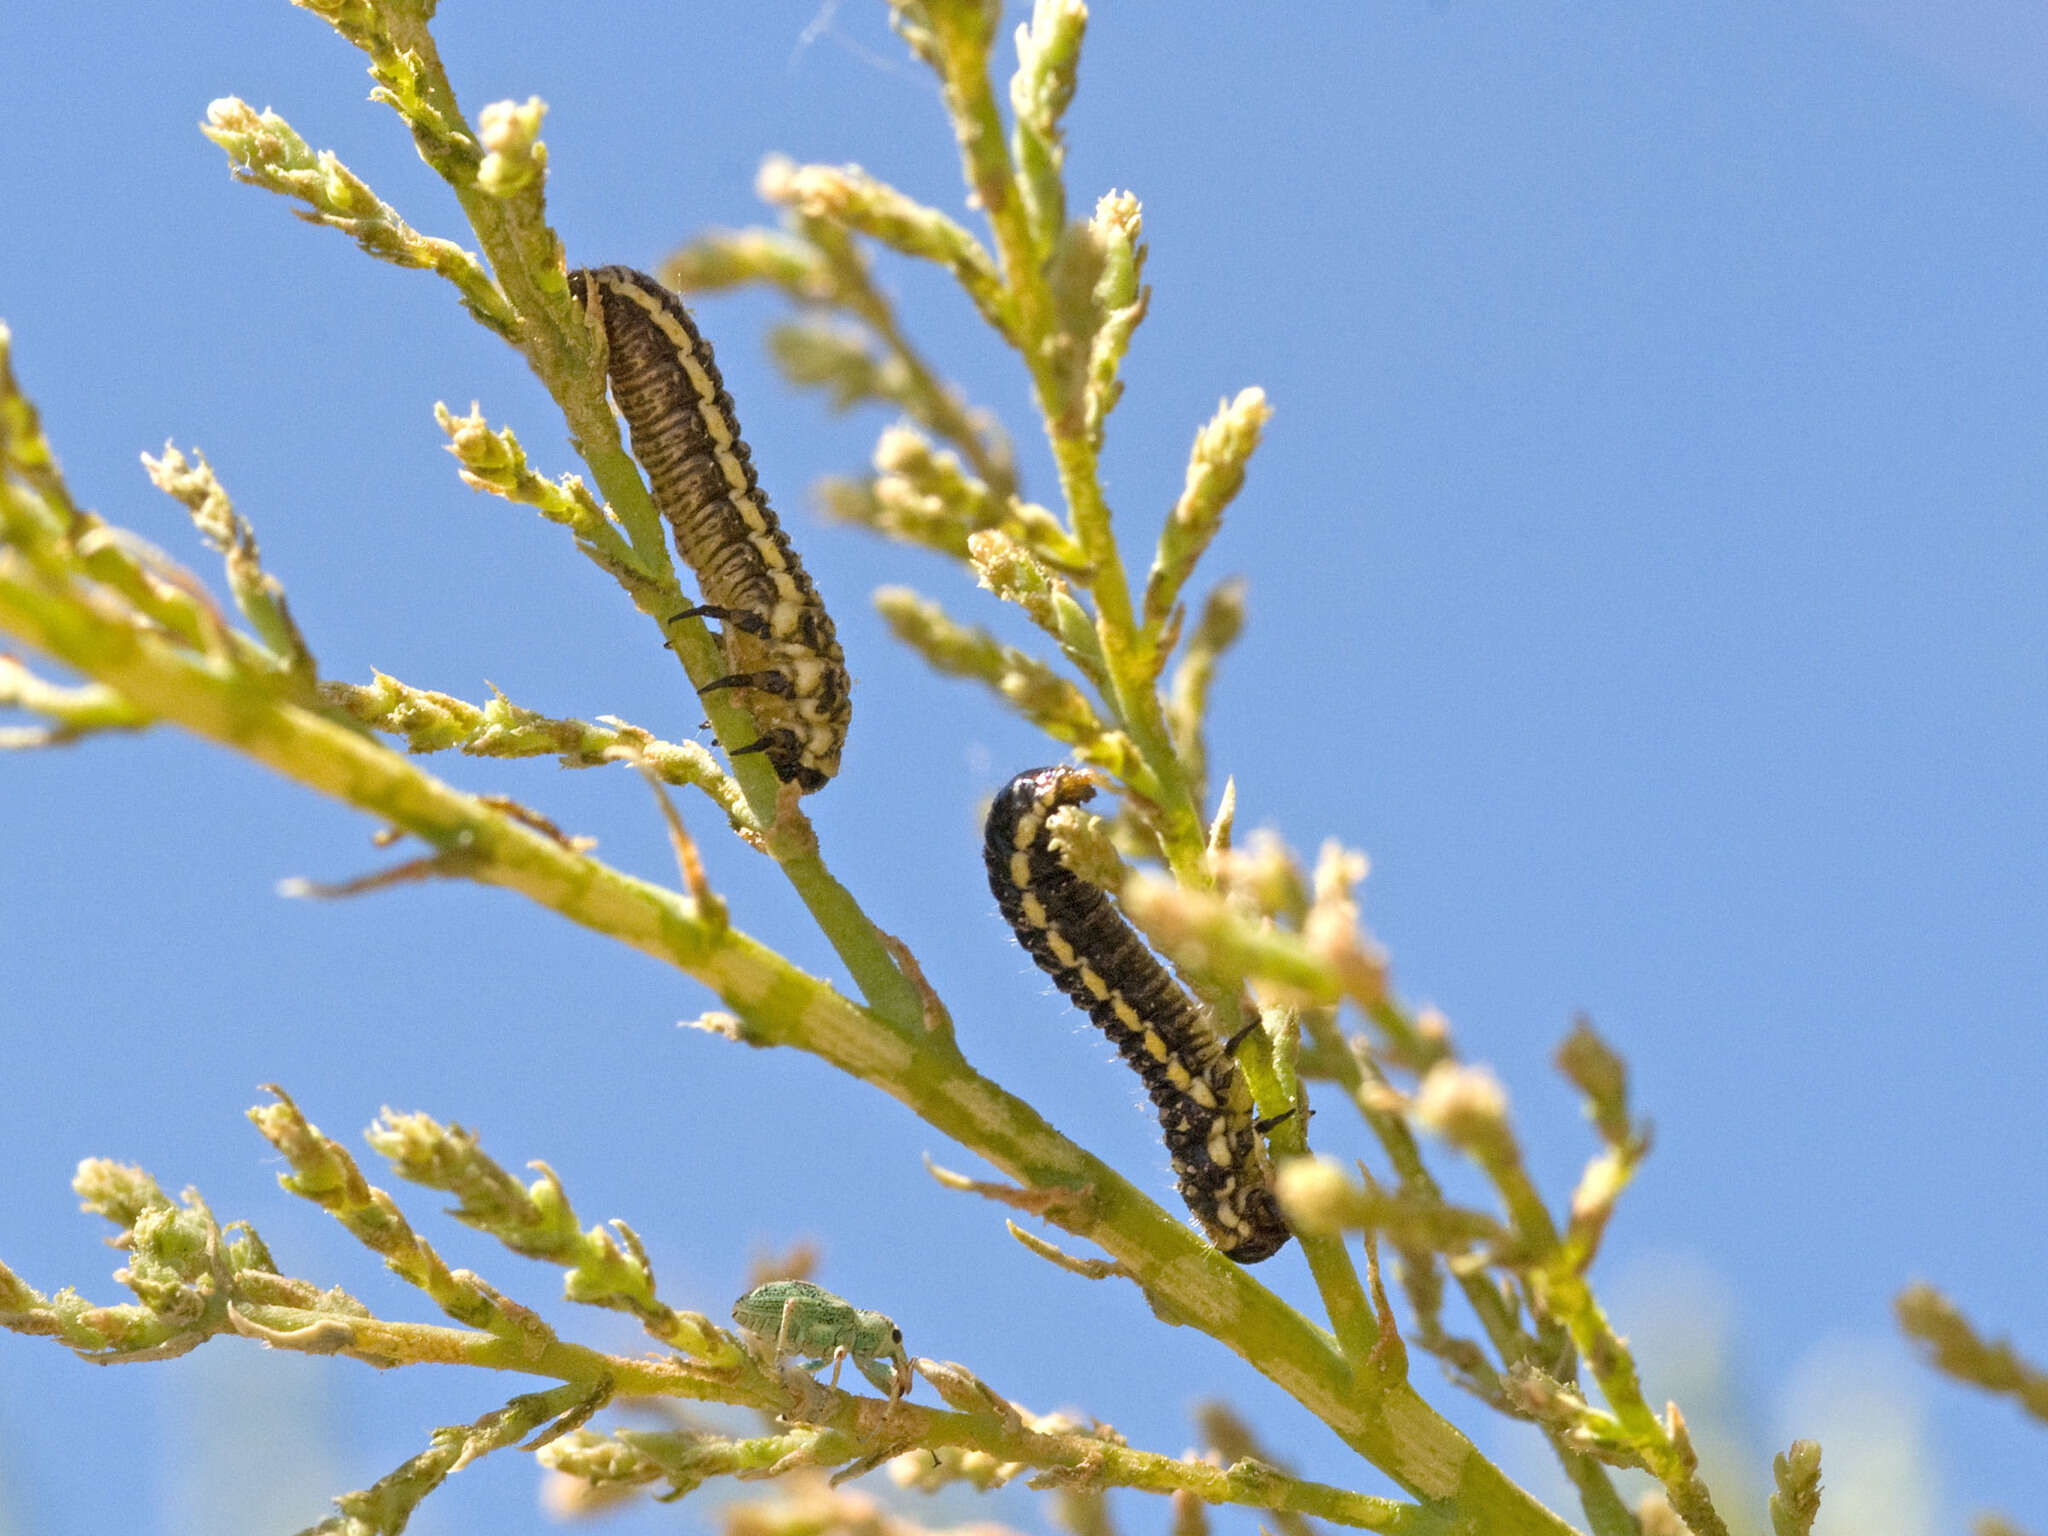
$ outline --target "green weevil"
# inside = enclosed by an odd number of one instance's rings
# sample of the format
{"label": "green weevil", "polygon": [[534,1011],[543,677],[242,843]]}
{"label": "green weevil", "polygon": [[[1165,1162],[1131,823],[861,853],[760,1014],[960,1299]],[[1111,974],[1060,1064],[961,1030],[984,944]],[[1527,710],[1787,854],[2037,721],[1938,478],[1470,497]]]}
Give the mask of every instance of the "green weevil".
{"label": "green weevil", "polygon": [[778,1279],[759,1286],[736,1301],[731,1315],[749,1337],[772,1349],[775,1361],[793,1355],[802,1359],[806,1369],[815,1371],[829,1359],[833,1367],[830,1384],[836,1388],[843,1363],[850,1357],[863,1376],[895,1402],[911,1385],[911,1369],[897,1324],[880,1312],[856,1308],[844,1299],[810,1282]]}

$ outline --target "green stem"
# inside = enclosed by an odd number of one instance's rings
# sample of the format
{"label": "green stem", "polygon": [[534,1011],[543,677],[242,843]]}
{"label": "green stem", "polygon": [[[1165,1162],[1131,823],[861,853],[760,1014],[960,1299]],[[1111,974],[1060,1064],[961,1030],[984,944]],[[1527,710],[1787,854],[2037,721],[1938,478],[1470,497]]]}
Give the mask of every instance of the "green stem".
{"label": "green stem", "polygon": [[[1372,1090],[1381,1083],[1367,1084],[1366,1070],[1337,1026],[1335,1013],[1324,1009],[1307,1009],[1302,1016],[1335,1080],[1351,1099],[1386,1154],[1403,1189],[1439,1206],[1443,1199],[1440,1186],[1429,1171],[1407,1122],[1399,1115],[1379,1106]],[[1573,1483],[1596,1536],[1641,1536],[1638,1524],[1604,1468],[1590,1457],[1571,1448],[1553,1427],[1543,1429],[1563,1470]],[[1534,1343],[1516,1324],[1504,1300],[1485,1274],[1453,1268],[1453,1277],[1504,1365],[1535,1359]]]}
{"label": "green stem", "polygon": [[[386,1364],[455,1364],[521,1373],[589,1386],[611,1380],[619,1396],[686,1398],[700,1401],[738,1404],[771,1412],[783,1405],[779,1392],[745,1389],[746,1372],[711,1372],[674,1357],[612,1355],[556,1338],[542,1342],[453,1326],[350,1317],[343,1320],[355,1337],[342,1352],[374,1358]],[[253,1322],[286,1337],[298,1330],[312,1331],[338,1321],[332,1312],[270,1304],[242,1304],[237,1309]]]}
{"label": "green stem", "polygon": [[[652,593],[633,593],[638,602],[675,600],[668,612],[654,612],[694,684],[700,685],[727,670],[701,620],[669,621],[683,605],[674,587],[665,529],[630,455],[622,445],[587,328],[559,284],[560,245],[544,220],[538,195],[493,196],[479,186],[467,157],[449,158],[439,140],[415,128],[415,140],[454,190],[497,280],[520,318],[522,351],[563,412],[606,500],[617,515],[646,571],[672,575]],[[760,733],[750,714],[728,695],[699,695],[758,824],[771,829],[770,849],[871,1007],[901,1028],[911,1028],[922,1014],[916,991],[895,964],[873,923],[819,859],[807,825],[776,829],[779,783],[763,758],[731,756],[733,747],[754,741]],[[421,97],[445,123],[467,125],[428,26],[432,6],[388,7],[384,15],[393,44],[414,57]]]}
{"label": "green stem", "polygon": [[1377,1322],[1342,1237],[1302,1235],[1298,1239],[1326,1309],[1343,1356],[1355,1371],[1365,1373],[1377,1339]]}
{"label": "green stem", "polygon": [[905,399],[922,410],[934,431],[959,449],[998,507],[1005,507],[1018,493],[1015,470],[1001,437],[991,442],[964,407],[954,390],[934,371],[908,337],[891,303],[874,283],[849,234],[837,226],[817,221],[808,233],[829,264],[835,296],[846,309],[864,323],[903,367],[909,381]]}
{"label": "green stem", "polygon": [[1078,402],[1071,397],[1056,358],[1061,341],[1055,308],[1022,199],[1018,195],[999,112],[987,74],[986,39],[950,6],[934,6],[931,12],[942,52],[942,83],[962,153],[965,172],[991,226],[1006,287],[1015,302],[1019,345],[1030,373],[1075,533],[1087,553],[1093,573],[1089,580],[1113,695],[1109,700],[1157,779],[1160,830],[1168,863],[1180,883],[1207,890],[1212,883],[1202,858],[1206,835],[1191,783],[1176,753],[1153,685],[1157,669],[1137,627],[1126,575],[1101,487],[1096,450],[1087,436]]}
{"label": "green stem", "polygon": [[[1251,1043],[1239,1050],[1238,1059],[1262,1116],[1283,1116],[1268,1138],[1268,1150],[1276,1160],[1307,1155],[1307,1100],[1295,1063],[1298,1040],[1298,1015],[1254,1032]],[[1298,1237],[1342,1354],[1354,1372],[1367,1372],[1379,1341],[1379,1324],[1342,1236],[1314,1236],[1304,1233]],[[1228,991],[1209,999],[1219,1032],[1227,1038],[1236,1036],[1243,1016],[1236,995]]]}
{"label": "green stem", "polygon": [[1727,1527],[1713,1505],[1708,1490],[1666,1426],[1644,1398],[1633,1358],[1573,1262],[1510,1136],[1479,1146],[1474,1155],[1500,1194],[1518,1238],[1529,1253],[1541,1256],[1527,1273],[1542,1313],[1562,1322],[1612,1412],[1641,1453],[1648,1469],[1662,1482],[1673,1507],[1696,1536],[1727,1536]]}
{"label": "green stem", "polygon": [[1306,1406],[1342,1439],[1414,1495],[1498,1536],[1567,1531],[1403,1382],[1358,1384],[1335,1342],[1108,1167],[1056,1132],[1036,1110],[970,1068],[946,1034],[895,1030],[738,930],[709,921],[686,897],[625,875],[435,779],[418,764],[339,722],[273,694],[248,678],[100,613],[77,595],[18,563],[0,563],[0,627],[175,723],[427,840],[447,855],[449,873],[517,891],[565,917],[672,965],[708,985],[739,1017],[745,1042],[803,1048],[898,1099],[929,1123],[1031,1189],[1074,1192],[1052,1219],[1118,1259],[1157,1310],[1210,1333]]}
{"label": "green stem", "polygon": [[[1112,1443],[1090,1433],[1043,1433],[993,1413],[965,1413],[900,1402],[878,1415],[874,1401],[836,1392],[837,1403],[824,1422],[797,1427],[787,1434],[736,1442],[682,1437],[695,1471],[714,1472],[766,1468],[804,1450],[816,1450],[815,1464],[847,1463],[888,1444],[962,1448],[1035,1468],[1083,1473],[1093,1484],[1162,1493],[1187,1490],[1208,1502],[1317,1516],[1343,1525],[1406,1536],[1452,1536],[1458,1527],[1442,1513],[1299,1478],[1247,1460],[1227,1468]],[[713,1372],[671,1360],[606,1354],[557,1339],[542,1343],[440,1325],[348,1318],[352,1338],[342,1351],[391,1363],[452,1363],[550,1378],[587,1390],[608,1382],[615,1396],[679,1398],[747,1407],[772,1415],[787,1408],[786,1396],[757,1371]],[[241,1305],[240,1313],[281,1339],[302,1331],[331,1351],[335,1315],[295,1306]],[[631,1443],[660,1465],[663,1436],[639,1433]],[[707,1465],[703,1453],[714,1445],[724,1450]]]}
{"label": "green stem", "polygon": [[[883,942],[879,931],[851,893],[839,882],[816,852],[805,855],[776,855],[783,872],[847,970],[868,1008],[898,1031],[923,1030],[923,1000]],[[771,846],[777,843],[784,828],[778,824]]]}

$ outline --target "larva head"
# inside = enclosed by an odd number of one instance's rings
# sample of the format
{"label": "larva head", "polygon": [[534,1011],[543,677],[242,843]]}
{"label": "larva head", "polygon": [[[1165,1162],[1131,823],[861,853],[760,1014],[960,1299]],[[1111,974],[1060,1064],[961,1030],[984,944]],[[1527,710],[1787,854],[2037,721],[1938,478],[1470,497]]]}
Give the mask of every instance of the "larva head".
{"label": "larva head", "polygon": [[1081,804],[1096,796],[1098,777],[1088,771],[1063,764],[1023,771],[1014,777],[994,798],[985,828],[991,848],[999,840],[1007,844],[1002,853],[1025,849],[1038,840],[1046,822],[1060,806]]}
{"label": "larva head", "polygon": [[572,269],[565,275],[571,299],[589,322],[602,333],[600,312],[602,307],[602,274],[611,269]]}
{"label": "larva head", "polygon": [[603,289],[632,286],[644,291],[656,293],[665,291],[655,279],[634,269],[616,265],[608,265],[603,267],[570,269],[565,276],[572,301],[587,311],[601,300]]}

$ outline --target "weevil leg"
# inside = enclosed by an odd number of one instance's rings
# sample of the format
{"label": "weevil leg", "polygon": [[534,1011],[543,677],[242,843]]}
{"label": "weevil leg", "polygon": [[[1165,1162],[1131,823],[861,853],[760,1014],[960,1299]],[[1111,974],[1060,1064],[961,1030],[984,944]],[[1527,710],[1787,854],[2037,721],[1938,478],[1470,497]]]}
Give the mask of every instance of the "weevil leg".
{"label": "weevil leg", "polygon": [[900,1400],[906,1387],[907,1363],[899,1366],[895,1361],[885,1365],[884,1360],[856,1357],[854,1362],[863,1375],[876,1389],[885,1393],[892,1402]]}
{"label": "weevil leg", "polygon": [[849,1354],[847,1347],[843,1344],[835,1347],[832,1356],[832,1371],[828,1384],[835,1389],[838,1387],[842,1367]]}
{"label": "weevil leg", "polygon": [[786,1356],[789,1351],[789,1338],[791,1325],[798,1303],[798,1298],[792,1295],[785,1303],[782,1313],[775,1348],[775,1354],[778,1361]]}

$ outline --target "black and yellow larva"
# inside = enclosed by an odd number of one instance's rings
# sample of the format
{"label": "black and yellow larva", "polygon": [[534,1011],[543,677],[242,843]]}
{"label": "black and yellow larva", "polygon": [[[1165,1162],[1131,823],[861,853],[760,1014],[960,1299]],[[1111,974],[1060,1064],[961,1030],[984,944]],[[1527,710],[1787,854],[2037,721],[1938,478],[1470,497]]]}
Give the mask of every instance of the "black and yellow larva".
{"label": "black and yellow larva", "polygon": [[719,620],[728,673],[703,687],[744,689],[761,737],[738,752],[763,752],[780,779],[808,792],[821,788],[837,772],[850,716],[850,680],[831,619],[762,491],[711,350],[680,299],[646,274],[618,265],[570,271],[568,286],[602,341],[612,397],[630,429],[632,453],[647,475],[653,502],[671,526],[679,554],[697,575],[701,602],[677,617],[698,616]]}
{"label": "black and yellow larva", "polygon": [[1211,1242],[1228,1257],[1246,1265],[1264,1260],[1284,1246],[1290,1235],[1273,1192],[1270,1167],[1255,1131],[1255,1108],[1245,1077],[1201,1010],[1113,907],[1104,892],[1069,870],[1052,844],[1048,823],[1058,807],[1084,802],[1095,794],[1094,778],[1083,770],[1056,765],[1020,773],[996,796],[985,825],[984,855],[991,890],[1019,941],[1068,998],[1087,1013],[1141,1077],[1156,1108],[1182,1197]]}

